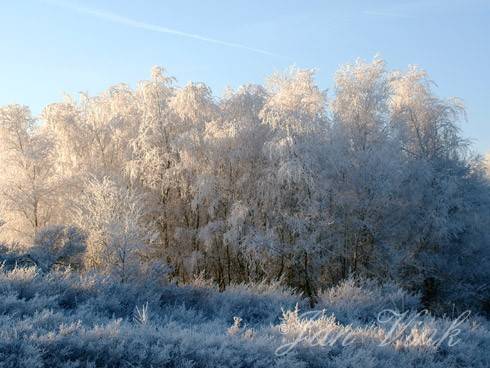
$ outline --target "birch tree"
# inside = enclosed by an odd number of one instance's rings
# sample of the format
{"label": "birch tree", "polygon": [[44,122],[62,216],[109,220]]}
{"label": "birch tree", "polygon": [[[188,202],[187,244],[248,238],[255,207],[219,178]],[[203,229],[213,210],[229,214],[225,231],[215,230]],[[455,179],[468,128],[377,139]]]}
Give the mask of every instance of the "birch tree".
{"label": "birch tree", "polygon": [[10,105],[0,109],[0,156],[3,172],[0,176],[0,196],[2,204],[2,216],[4,224],[0,230],[2,238],[7,241],[19,242],[25,245],[32,241],[39,229],[53,221],[54,211],[58,201],[59,183],[53,169],[52,160],[52,147],[50,138],[42,128],[37,125],[26,106]]}

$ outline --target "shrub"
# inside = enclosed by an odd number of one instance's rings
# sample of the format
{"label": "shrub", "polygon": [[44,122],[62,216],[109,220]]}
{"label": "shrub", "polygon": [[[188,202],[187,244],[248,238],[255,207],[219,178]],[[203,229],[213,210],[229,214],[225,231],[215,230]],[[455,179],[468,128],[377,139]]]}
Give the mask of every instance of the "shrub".
{"label": "shrub", "polygon": [[34,245],[29,249],[28,254],[42,270],[49,271],[52,267],[56,266],[64,268],[69,267],[76,269],[82,268],[83,260],[83,254],[86,248],[86,238],[77,228],[70,226],[57,225],[44,228],[37,233],[34,240]]}

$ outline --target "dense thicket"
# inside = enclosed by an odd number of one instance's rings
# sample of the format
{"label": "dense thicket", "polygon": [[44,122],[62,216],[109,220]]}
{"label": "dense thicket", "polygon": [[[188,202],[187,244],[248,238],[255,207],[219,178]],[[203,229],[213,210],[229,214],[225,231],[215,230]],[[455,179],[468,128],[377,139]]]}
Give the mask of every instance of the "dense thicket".
{"label": "dense thicket", "polygon": [[482,159],[470,153],[468,142],[461,136],[458,124],[465,113],[459,100],[438,98],[433,91],[433,84],[423,70],[411,66],[407,71],[388,71],[382,59],[368,63],[361,61],[341,67],[335,76],[335,86],[331,98],[315,84],[312,70],[292,69],[269,78],[265,86],[247,84],[217,100],[206,85],[192,82],[180,88],[161,68],[153,68],[151,80],[140,82],[134,90],[122,83],[95,97],[85,95],[47,106],[37,122],[26,107],[16,105],[0,108],[0,237],[6,242],[25,248],[29,258],[46,270],[63,263],[108,273],[125,282],[148,274],[167,275],[185,284],[199,275],[216,282],[222,290],[234,283],[280,280],[304,293],[314,303],[319,291],[350,276],[395,280],[410,289],[422,291],[425,304],[456,302],[460,305],[488,303],[490,219],[490,188]]}

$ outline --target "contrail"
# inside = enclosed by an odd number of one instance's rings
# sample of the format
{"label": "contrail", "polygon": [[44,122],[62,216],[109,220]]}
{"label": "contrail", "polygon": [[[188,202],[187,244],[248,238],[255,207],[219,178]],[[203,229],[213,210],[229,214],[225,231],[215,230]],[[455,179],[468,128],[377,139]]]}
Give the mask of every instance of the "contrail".
{"label": "contrail", "polygon": [[280,56],[276,54],[262,49],[250,47],[242,44],[224,41],[178,30],[157,25],[147,23],[126,17],[110,12],[98,9],[84,7],[63,1],[53,0],[42,0],[43,2],[74,11],[78,13],[92,16],[101,19],[135,28],[155,32],[174,35],[220,45],[229,47],[242,49],[270,56]]}

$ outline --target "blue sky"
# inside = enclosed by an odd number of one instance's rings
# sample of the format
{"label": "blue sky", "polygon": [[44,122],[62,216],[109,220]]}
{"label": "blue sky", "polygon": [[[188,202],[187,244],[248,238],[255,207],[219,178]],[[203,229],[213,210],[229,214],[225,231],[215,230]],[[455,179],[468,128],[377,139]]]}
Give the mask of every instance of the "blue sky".
{"label": "blue sky", "polygon": [[270,1],[264,0],[180,1],[108,1],[21,0],[2,2],[0,10],[0,104],[19,103],[30,106],[36,115],[48,103],[60,100],[65,92],[73,94],[83,90],[95,95],[114,83],[125,82],[133,86],[136,81],[148,78],[151,65],[162,65],[183,84],[190,80],[206,82],[219,96],[228,84],[233,87],[249,82],[260,83],[272,72],[284,69],[291,65],[318,69],[318,82],[322,88],[331,88],[334,73],[338,66],[359,57],[370,60],[376,53],[384,58],[390,68],[404,68],[409,64],[417,64],[426,69],[438,85],[437,93],[443,97],[457,96],[463,99],[467,107],[468,119],[462,126],[465,135],[474,139],[475,147],[481,152],[490,152],[490,0],[362,1]]}

